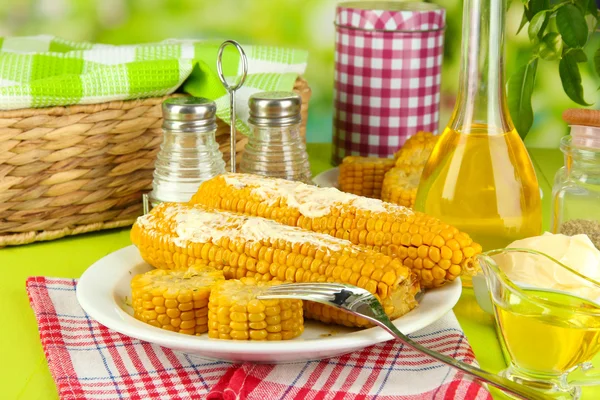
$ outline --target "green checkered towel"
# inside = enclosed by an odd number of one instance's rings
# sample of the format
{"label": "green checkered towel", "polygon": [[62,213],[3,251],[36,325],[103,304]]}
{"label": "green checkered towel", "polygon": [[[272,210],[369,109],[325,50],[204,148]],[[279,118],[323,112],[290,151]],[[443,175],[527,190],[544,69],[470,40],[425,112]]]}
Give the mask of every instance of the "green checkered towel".
{"label": "green checkered towel", "polygon": [[[116,46],[73,42],[50,36],[0,38],[0,110],[99,103],[165,95],[179,90],[195,96],[216,100],[219,117],[228,123],[230,114],[228,96],[216,73],[217,50],[221,42],[185,40],[169,40],[159,43]],[[249,96],[255,92],[277,90],[292,90],[296,78],[305,71],[307,56],[305,51],[242,44],[248,59],[248,76],[242,89],[237,92],[238,128],[247,134],[247,103]],[[235,82],[238,74],[241,70],[241,63],[236,51],[231,46],[223,55],[223,71],[229,83]]]}

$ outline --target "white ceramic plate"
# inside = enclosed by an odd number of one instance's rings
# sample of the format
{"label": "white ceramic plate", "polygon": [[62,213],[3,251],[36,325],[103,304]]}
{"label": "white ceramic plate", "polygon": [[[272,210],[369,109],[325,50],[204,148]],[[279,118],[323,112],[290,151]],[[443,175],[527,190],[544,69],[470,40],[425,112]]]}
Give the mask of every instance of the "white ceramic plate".
{"label": "white ceramic plate", "polygon": [[319,174],[313,178],[313,182],[320,187],[330,187],[339,188],[338,183],[339,171],[339,167],[335,167]]}
{"label": "white ceramic plate", "polygon": [[[380,328],[372,328],[362,330],[323,324],[313,321],[306,321],[304,333],[300,337],[290,341],[268,342],[253,342],[209,339],[207,335],[193,336],[170,332],[143,323],[133,318],[131,307],[125,304],[125,299],[131,299],[130,281],[134,275],[151,270],[151,266],[144,262],[135,246],[129,246],[110,254],[90,266],[81,277],[77,286],[77,298],[83,309],[94,319],[109,328],[126,335],[176,350],[211,359],[235,362],[246,361],[276,363],[294,362],[327,358],[351,352],[390,339],[390,335]],[[395,320],[394,324],[404,333],[409,334],[429,325],[440,318],[454,307],[461,294],[461,283],[457,280],[451,284],[425,293],[420,298],[420,304],[416,309]]]}

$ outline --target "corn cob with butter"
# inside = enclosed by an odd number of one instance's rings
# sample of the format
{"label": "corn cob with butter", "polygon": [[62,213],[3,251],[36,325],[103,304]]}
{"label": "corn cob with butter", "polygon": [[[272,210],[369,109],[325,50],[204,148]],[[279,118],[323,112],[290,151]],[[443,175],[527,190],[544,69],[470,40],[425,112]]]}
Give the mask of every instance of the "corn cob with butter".
{"label": "corn cob with butter", "polygon": [[381,194],[382,186],[385,174],[394,166],[395,160],[391,159],[372,157],[349,156],[344,158],[339,167],[339,174],[338,183],[341,191],[371,198],[381,198]]}
{"label": "corn cob with butter", "polygon": [[280,299],[260,300],[255,297],[265,292],[274,282],[257,281],[253,278],[243,278],[239,280],[230,280],[217,283],[210,294],[208,321],[209,331],[209,337],[223,339],[246,340],[287,340],[300,336],[304,329],[302,300]]}
{"label": "corn cob with butter", "polygon": [[401,149],[396,154],[396,159],[395,166],[388,171],[385,176],[382,184],[381,199],[385,201],[411,208],[414,206],[417,191],[423,169],[437,141],[438,137],[428,132],[419,132],[409,138]]}
{"label": "corn cob with butter", "polygon": [[381,198],[383,201],[403,206],[409,208],[413,208],[419,183],[423,168],[418,169],[405,167],[394,167],[387,172],[383,181],[383,185],[381,194]]}
{"label": "corn cob with butter", "polygon": [[408,139],[395,155],[396,167],[410,166],[417,167],[423,167],[427,161],[439,137],[429,132],[419,131]]}
{"label": "corn cob with butter", "polygon": [[159,328],[186,334],[197,335],[208,331],[209,296],[212,286],[219,281],[224,281],[223,272],[210,267],[206,267],[204,262],[186,269],[171,271],[158,269],[134,276],[131,282],[132,296],[132,304],[135,318]]}
{"label": "corn cob with butter", "polygon": [[481,246],[473,241],[467,234],[428,215],[400,206],[342,192],[333,188],[321,188],[297,182],[246,174],[223,174],[202,183],[198,191],[191,199],[190,204],[202,204],[212,208],[271,219],[281,223],[322,233],[360,245],[398,259],[416,274],[422,287],[438,287],[464,273],[469,274],[475,271],[474,256],[481,251]]}
{"label": "corn cob with butter", "polygon": [[[138,218],[131,231],[131,238],[145,260],[155,267],[165,269],[185,268],[193,265],[210,263],[223,271],[226,279],[249,277],[264,281],[276,280],[294,282],[334,282],[347,283],[361,287],[376,295],[381,301],[387,314],[392,318],[401,316],[416,306],[414,295],[420,290],[410,271],[399,260],[334,237],[280,224],[271,220],[218,211],[201,205],[162,203],[147,214]],[[332,322],[366,327],[367,322],[345,314]],[[311,314],[312,318],[319,319],[318,315]]]}

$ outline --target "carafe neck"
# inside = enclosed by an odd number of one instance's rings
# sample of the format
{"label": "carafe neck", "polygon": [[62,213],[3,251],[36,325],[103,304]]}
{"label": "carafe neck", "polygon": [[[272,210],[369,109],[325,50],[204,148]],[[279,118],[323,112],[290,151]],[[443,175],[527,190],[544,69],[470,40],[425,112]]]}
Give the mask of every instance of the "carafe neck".
{"label": "carafe neck", "polygon": [[480,127],[483,125],[488,127],[489,134],[509,132],[514,129],[507,106],[504,84],[504,33],[506,0],[464,0],[463,19],[461,73],[457,100],[450,124],[450,128],[465,134],[473,133],[473,124]]}

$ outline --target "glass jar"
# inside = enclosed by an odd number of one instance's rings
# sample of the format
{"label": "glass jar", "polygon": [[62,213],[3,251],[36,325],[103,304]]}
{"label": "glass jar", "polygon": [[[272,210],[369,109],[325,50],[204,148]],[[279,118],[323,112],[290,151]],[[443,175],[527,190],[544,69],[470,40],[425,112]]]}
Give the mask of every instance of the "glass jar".
{"label": "glass jar", "polygon": [[201,183],[225,172],[225,163],[216,138],[216,106],[214,102],[204,98],[186,97],[176,97],[165,100],[162,107],[164,120],[163,125],[163,140],[155,164],[155,170],[153,176],[153,190],[148,197],[152,207],[161,202],[187,202],[194,195]]}
{"label": "glass jar", "polygon": [[553,233],[563,233],[568,235],[587,234],[598,249],[600,246],[600,127],[591,126],[571,125],[571,135],[561,138],[560,148],[564,155],[564,165],[556,174],[553,187],[552,228]]}
{"label": "glass jar", "polygon": [[311,175],[306,146],[300,133],[301,115],[301,97],[293,92],[264,92],[252,95],[249,99],[249,117],[248,122],[252,129],[240,165],[240,172],[311,183]]}

